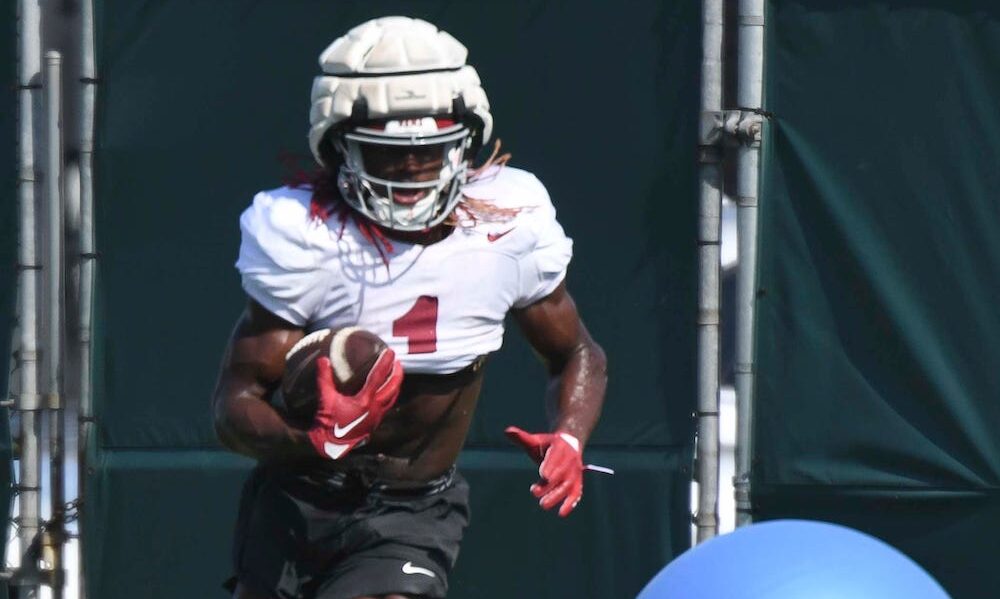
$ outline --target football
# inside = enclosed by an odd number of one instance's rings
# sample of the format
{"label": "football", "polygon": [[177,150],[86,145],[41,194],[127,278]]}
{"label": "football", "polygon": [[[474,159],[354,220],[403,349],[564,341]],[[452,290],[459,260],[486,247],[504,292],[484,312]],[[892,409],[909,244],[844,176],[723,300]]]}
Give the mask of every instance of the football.
{"label": "football", "polygon": [[337,390],[346,395],[353,395],[359,392],[364,384],[371,369],[387,345],[376,335],[358,327],[345,327],[337,329],[320,329],[305,336],[290,349],[285,358],[285,368],[281,385],[281,392],[287,411],[292,417],[303,420],[313,419],[317,408],[318,396],[316,384],[316,363],[321,356],[328,356],[333,367],[333,379]]}

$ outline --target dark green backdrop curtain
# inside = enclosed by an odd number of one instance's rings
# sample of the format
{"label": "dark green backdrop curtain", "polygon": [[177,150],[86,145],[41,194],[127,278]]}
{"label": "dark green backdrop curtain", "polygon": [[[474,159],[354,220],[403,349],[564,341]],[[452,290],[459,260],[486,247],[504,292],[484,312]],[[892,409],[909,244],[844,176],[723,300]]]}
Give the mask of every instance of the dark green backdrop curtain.
{"label": "dark green backdrop curtain", "polygon": [[912,556],[958,598],[996,597],[1000,573],[993,565],[995,540],[1000,531],[1000,309],[1000,168],[1000,8],[992,1],[946,1],[772,0],[769,7],[766,61],[766,107],[775,114],[767,138],[761,202],[760,257],[756,350],[758,363],[755,444],[754,507],[759,518],[807,517],[840,522],[879,536]]}
{"label": "dark green backdrop curtain", "polygon": [[[16,285],[18,200],[17,181],[17,47],[15,3],[7,2],[0,11],[0,353],[0,392],[6,397],[11,375],[11,337],[15,325]],[[6,537],[11,510],[12,454],[9,426],[0,426],[0,517],[3,523],[2,529]],[[0,408],[0,422],[9,423],[9,414],[7,408]],[[0,583],[0,596],[7,597],[7,583]],[[6,555],[6,545],[0,548],[0,560]]]}
{"label": "dark green backdrop curtain", "polygon": [[605,413],[587,457],[618,469],[615,478],[590,477],[581,510],[566,522],[540,511],[527,492],[535,467],[502,439],[504,425],[542,429],[544,372],[514,329],[488,368],[487,383],[461,465],[472,486],[473,520],[453,582],[454,597],[623,597],[635,594],[669,559],[687,547],[694,377],[696,182],[695,159],[700,39],[700,5],[643,0],[624,7],[600,2],[536,2],[480,3],[377,1],[170,2],[103,0],[96,5],[99,78],[96,162],[96,218],[99,261],[95,379],[96,440],[85,520],[88,583],[95,597],[223,596],[217,585],[229,572],[229,544],[239,488],[250,462],[220,450],[212,431],[207,404],[225,339],[244,302],[233,265],[238,245],[237,218],[256,190],[281,184],[281,152],[306,153],[308,95],[319,52],[335,37],[370,17],[399,13],[426,18],[466,43],[493,105],[497,134],[517,165],[534,171],[547,185],[577,250],[568,283],[588,326],[610,355],[611,380]]}

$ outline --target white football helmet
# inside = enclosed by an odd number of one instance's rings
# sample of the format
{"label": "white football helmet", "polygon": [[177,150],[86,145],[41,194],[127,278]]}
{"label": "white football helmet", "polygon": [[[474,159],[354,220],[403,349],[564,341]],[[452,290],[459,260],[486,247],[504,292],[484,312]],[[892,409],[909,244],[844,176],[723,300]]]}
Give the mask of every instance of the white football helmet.
{"label": "white football helmet", "polygon": [[[333,42],[318,58],[324,74],[314,78],[309,138],[310,147],[317,161],[325,166],[334,151],[343,158],[338,180],[345,202],[366,217],[386,227],[403,231],[418,231],[437,225],[447,217],[460,199],[460,187],[465,183],[469,160],[490,137],[493,125],[488,102],[475,69],[466,63],[467,49],[449,34],[424,21],[403,17],[385,17],[364,22]],[[420,180],[393,166],[409,161],[422,166]]]}

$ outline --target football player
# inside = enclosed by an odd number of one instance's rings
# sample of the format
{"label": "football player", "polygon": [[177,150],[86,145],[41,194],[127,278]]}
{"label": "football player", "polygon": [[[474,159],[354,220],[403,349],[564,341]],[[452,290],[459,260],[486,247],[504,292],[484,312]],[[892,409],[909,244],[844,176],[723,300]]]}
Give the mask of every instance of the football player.
{"label": "football player", "polygon": [[[584,448],[600,414],[606,384],[605,356],[583,325],[564,282],[572,250],[544,186],[531,173],[505,165],[506,157],[494,156],[474,169],[471,160],[491,137],[493,124],[487,99],[462,43],[427,22],[399,16],[368,21],[332,43],[319,57],[323,73],[313,82],[309,142],[323,173],[312,184],[261,191],[241,216],[242,239],[237,265],[248,300],[225,353],[213,401],[216,430],[225,446],[259,460],[243,490],[233,551],[235,575],[229,586],[239,598],[309,597],[335,599],[444,597],[469,513],[467,485],[455,468],[481,387],[485,357],[501,347],[505,316],[510,312],[549,370],[552,431],[532,434],[510,426],[505,432],[539,464],[540,479],[530,489],[543,508],[567,516],[582,498]],[[379,335],[388,345],[356,397],[341,396],[333,382],[328,358],[318,360],[319,408],[312,422],[297,422],[270,397],[281,381],[287,352],[311,330],[357,326]]]}

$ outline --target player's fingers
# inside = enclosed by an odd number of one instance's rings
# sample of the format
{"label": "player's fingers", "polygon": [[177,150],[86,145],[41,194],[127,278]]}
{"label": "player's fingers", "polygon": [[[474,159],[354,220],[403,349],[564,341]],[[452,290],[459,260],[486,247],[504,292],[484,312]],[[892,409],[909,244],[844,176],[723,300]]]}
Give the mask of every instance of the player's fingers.
{"label": "player's fingers", "polygon": [[538,482],[534,483],[530,489],[534,496],[539,499],[548,493],[563,481],[560,479],[553,479],[551,480],[542,478]]}
{"label": "player's fingers", "polygon": [[576,507],[582,498],[582,484],[575,484],[563,503],[559,510],[559,516],[564,517],[568,516]]}
{"label": "player's fingers", "polygon": [[533,441],[534,435],[531,434],[515,426],[509,426],[503,431],[509,440],[526,448],[530,448],[534,445]]}
{"label": "player's fingers", "polygon": [[375,396],[376,403],[381,404],[385,404],[391,402],[398,395],[404,375],[402,364],[398,361],[392,362],[392,369],[384,383],[377,390]]}
{"label": "player's fingers", "polygon": [[369,372],[364,387],[369,388],[376,385],[381,386],[391,373],[395,360],[395,354],[393,350],[387,348],[383,350]]}
{"label": "player's fingers", "polygon": [[541,442],[538,435],[531,434],[515,426],[508,426],[504,432],[507,437],[510,441],[523,448],[536,463],[540,462],[542,458],[540,447],[541,447]]}
{"label": "player's fingers", "polygon": [[564,481],[545,494],[540,500],[540,506],[546,510],[550,509],[566,498],[572,487],[571,481]]}

